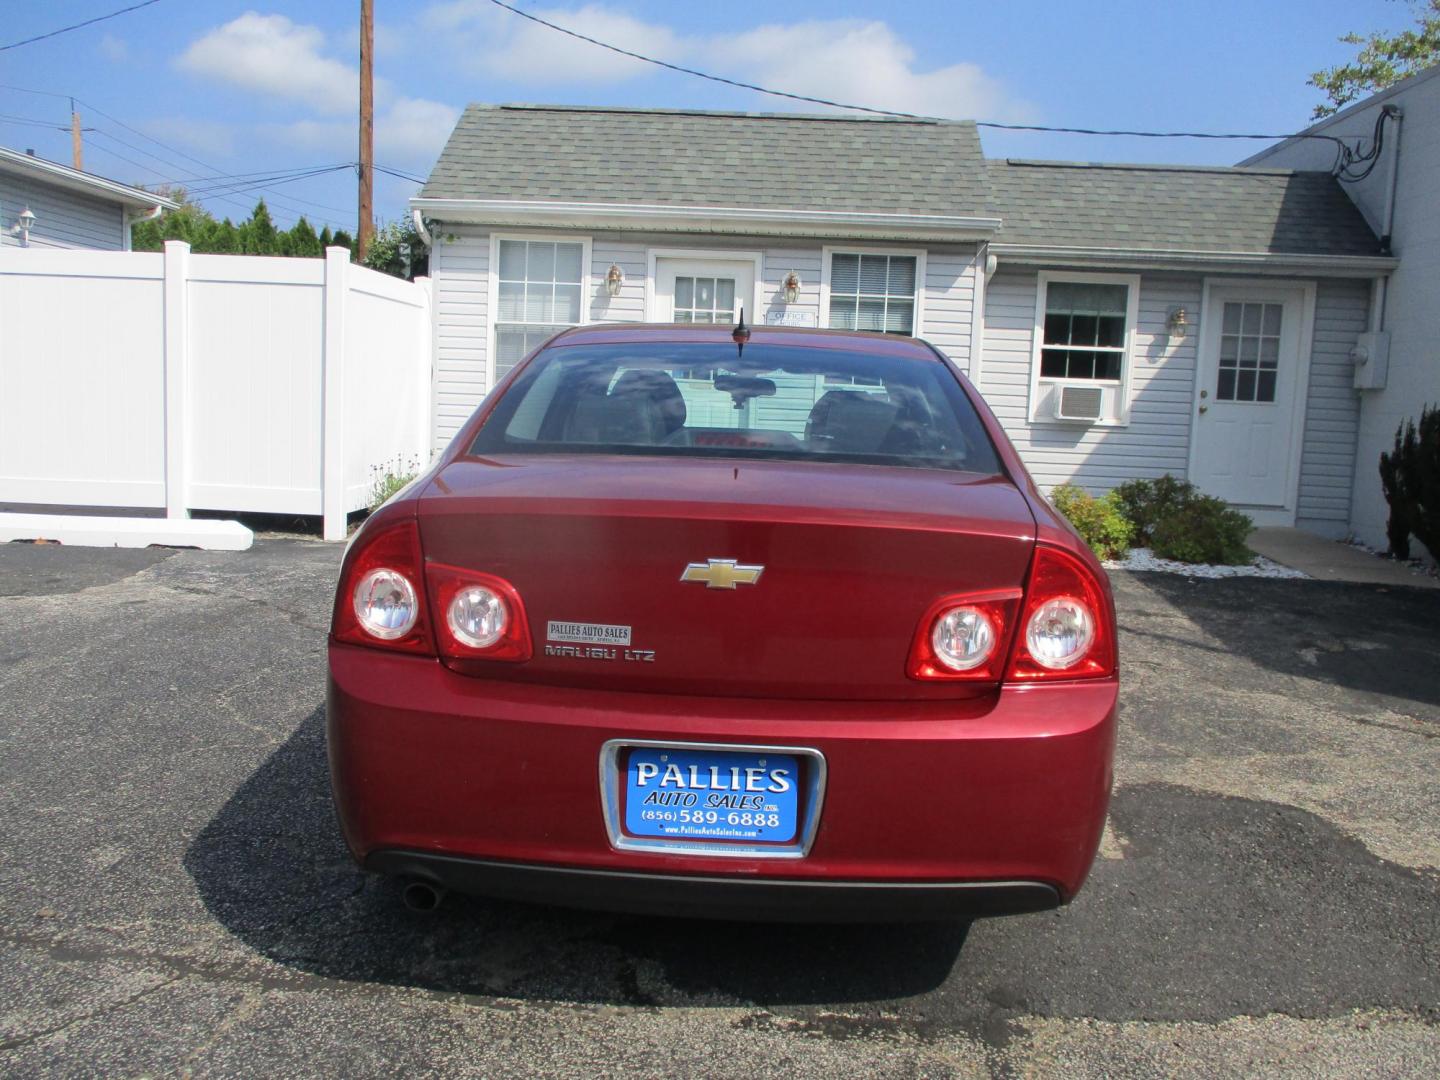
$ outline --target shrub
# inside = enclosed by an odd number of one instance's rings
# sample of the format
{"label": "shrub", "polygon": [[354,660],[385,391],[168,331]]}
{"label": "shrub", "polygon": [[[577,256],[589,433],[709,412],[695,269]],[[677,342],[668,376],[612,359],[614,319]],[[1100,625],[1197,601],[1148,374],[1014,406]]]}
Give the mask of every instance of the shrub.
{"label": "shrub", "polygon": [[377,509],[408,484],[418,475],[419,461],[413,458],[404,462],[398,454],[393,462],[371,467],[371,492],[369,502],[369,508],[372,512]]}
{"label": "shrub", "polygon": [[1130,545],[1132,528],[1113,492],[1098,500],[1076,485],[1057,486],[1051,493],[1051,500],[1056,509],[1068,519],[1095,553],[1102,559],[1122,558]]}
{"label": "shrub", "polygon": [[1185,504],[1167,514],[1153,528],[1151,547],[1156,556],[1188,563],[1239,565],[1250,562],[1254,555],[1244,543],[1254,526],[1250,518],[1241,512],[1231,509],[1221,499],[1200,495],[1191,495]]}
{"label": "shrub", "polygon": [[1406,420],[1397,429],[1393,453],[1381,453],[1379,466],[1383,492],[1390,508],[1387,529],[1390,553],[1398,558],[1409,558],[1411,534],[1423,544],[1434,558],[1440,559],[1440,406],[1426,406],[1422,410],[1418,426],[1414,420]]}
{"label": "shrub", "polygon": [[1155,529],[1161,521],[1188,506],[1200,494],[1194,485],[1167,474],[1157,479],[1139,479],[1125,482],[1117,487],[1113,493],[1133,529],[1133,542],[1138,546],[1151,546]]}

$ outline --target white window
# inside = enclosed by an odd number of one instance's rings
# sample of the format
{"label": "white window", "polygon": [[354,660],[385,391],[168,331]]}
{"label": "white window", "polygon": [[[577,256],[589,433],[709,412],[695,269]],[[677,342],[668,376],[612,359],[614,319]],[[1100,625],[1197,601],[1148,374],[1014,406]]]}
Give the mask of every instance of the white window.
{"label": "white window", "polygon": [[876,251],[846,252],[827,252],[828,327],[832,328],[912,335],[918,333],[919,285],[923,271],[923,254],[916,252],[907,253]]}
{"label": "white window", "polygon": [[531,350],[559,330],[581,323],[586,245],[580,241],[562,241],[501,237],[496,240],[495,252],[497,284],[496,298],[494,378],[498,381]]}
{"label": "white window", "polygon": [[[1100,424],[1123,423],[1126,419],[1131,348],[1138,303],[1139,278],[1133,275],[1083,274],[1052,274],[1041,272],[1038,281],[1033,366],[1032,419],[1040,421],[1085,419]],[[1062,401],[1061,389],[1074,385],[1089,387],[1085,417],[1075,415],[1073,396]]]}

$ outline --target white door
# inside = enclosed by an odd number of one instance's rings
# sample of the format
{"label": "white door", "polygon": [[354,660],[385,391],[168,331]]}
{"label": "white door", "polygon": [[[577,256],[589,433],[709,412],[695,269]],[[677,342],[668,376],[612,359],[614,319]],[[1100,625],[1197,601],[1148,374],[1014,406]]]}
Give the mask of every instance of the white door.
{"label": "white door", "polygon": [[1294,477],[1298,466],[1299,398],[1303,393],[1302,322],[1307,307],[1305,290],[1278,285],[1228,285],[1211,287],[1202,320],[1191,479],[1203,491],[1240,507],[1293,511]]}
{"label": "white door", "polygon": [[753,261],[658,257],[656,261],[655,299],[653,311],[655,321],[690,323],[735,323],[743,305],[748,323],[754,323],[755,265]]}

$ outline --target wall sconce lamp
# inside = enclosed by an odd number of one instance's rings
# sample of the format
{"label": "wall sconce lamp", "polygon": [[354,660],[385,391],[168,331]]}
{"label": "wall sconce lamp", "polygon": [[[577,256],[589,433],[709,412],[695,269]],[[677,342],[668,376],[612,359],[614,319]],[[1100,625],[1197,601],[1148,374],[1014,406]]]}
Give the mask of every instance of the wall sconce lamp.
{"label": "wall sconce lamp", "polygon": [[36,222],[36,215],[26,206],[17,216],[16,222],[11,228],[12,235],[19,235],[21,247],[28,247],[30,231]]}
{"label": "wall sconce lamp", "polygon": [[797,302],[803,284],[797,272],[792,270],[787,275],[782,284],[783,294],[785,303],[790,304]]}
{"label": "wall sconce lamp", "polygon": [[605,278],[605,286],[608,295],[613,298],[620,294],[625,278],[624,272],[618,264],[612,263],[608,269]]}
{"label": "wall sconce lamp", "polygon": [[1166,325],[1169,336],[1173,338],[1184,338],[1188,333],[1191,325],[1189,314],[1186,308],[1182,306],[1170,308]]}

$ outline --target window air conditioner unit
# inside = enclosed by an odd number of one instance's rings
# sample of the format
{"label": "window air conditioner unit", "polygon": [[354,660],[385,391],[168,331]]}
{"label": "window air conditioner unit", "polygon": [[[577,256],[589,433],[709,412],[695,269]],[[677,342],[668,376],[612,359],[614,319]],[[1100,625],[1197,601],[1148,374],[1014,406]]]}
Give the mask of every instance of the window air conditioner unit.
{"label": "window air conditioner unit", "polygon": [[1103,404],[1103,388],[1078,385],[1061,385],[1053,397],[1055,419],[1063,420],[1092,422],[1101,419]]}

